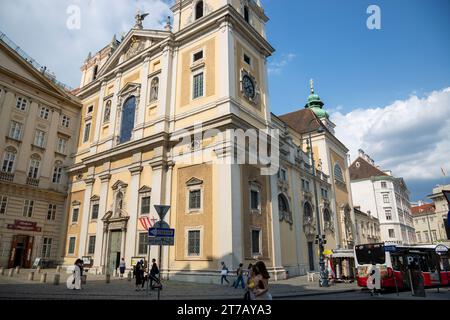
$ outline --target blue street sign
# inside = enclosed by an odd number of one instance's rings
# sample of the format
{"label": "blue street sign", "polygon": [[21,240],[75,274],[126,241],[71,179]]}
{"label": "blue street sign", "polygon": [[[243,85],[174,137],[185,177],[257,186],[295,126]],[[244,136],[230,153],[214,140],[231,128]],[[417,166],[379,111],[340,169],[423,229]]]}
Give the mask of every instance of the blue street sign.
{"label": "blue street sign", "polygon": [[175,230],[175,229],[156,228],[150,228],[149,231],[149,237],[171,238],[174,238]]}
{"label": "blue street sign", "polygon": [[396,246],[392,245],[388,245],[383,248],[385,248],[385,252],[396,252]]}

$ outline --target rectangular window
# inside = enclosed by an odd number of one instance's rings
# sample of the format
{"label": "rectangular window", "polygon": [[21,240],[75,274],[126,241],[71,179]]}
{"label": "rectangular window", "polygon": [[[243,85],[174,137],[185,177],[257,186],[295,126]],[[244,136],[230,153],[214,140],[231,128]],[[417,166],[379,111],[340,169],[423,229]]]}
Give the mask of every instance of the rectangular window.
{"label": "rectangular window", "polygon": [[194,75],[193,80],[193,99],[195,99],[203,96],[204,86],[204,75],[202,71],[201,73]]}
{"label": "rectangular window", "polygon": [[22,111],[25,111],[27,107],[28,102],[27,99],[20,97],[18,97],[16,101],[16,108],[17,108]]}
{"label": "rectangular window", "polygon": [[61,126],[67,128],[69,128],[70,122],[70,118],[68,116],[64,115],[61,118]]}
{"label": "rectangular window", "polygon": [[49,204],[48,207],[47,220],[52,220],[54,221],[56,217],[56,205],[52,204]]}
{"label": "rectangular window", "polygon": [[46,106],[42,106],[40,109],[40,111],[39,115],[42,119],[47,120],[49,119],[50,111],[51,110],[47,107]]}
{"label": "rectangular window", "polygon": [[23,125],[20,123],[15,121],[11,121],[10,131],[9,133],[9,137],[16,140],[21,140],[22,130]]}
{"label": "rectangular window", "polygon": [[54,168],[54,170],[52,180],[53,183],[59,183],[61,182],[62,172],[62,167],[58,166]]}
{"label": "rectangular window", "polygon": [[31,218],[33,213],[34,203],[34,201],[32,200],[25,200],[24,203],[23,212],[23,216],[26,217]]}
{"label": "rectangular window", "polygon": [[429,234],[428,231],[424,231],[424,234],[425,242],[428,242],[426,243],[430,242]]}
{"label": "rectangular window", "polygon": [[302,187],[303,191],[308,192],[310,191],[310,185],[309,181],[302,179]]}
{"label": "rectangular window", "polygon": [[259,230],[252,230],[252,256],[259,255],[261,254],[260,245],[260,239],[261,231]]}
{"label": "rectangular window", "polygon": [[150,196],[146,196],[141,198],[141,215],[151,214],[150,213],[150,203],[151,199]]}
{"label": "rectangular window", "polygon": [[436,230],[432,230],[431,232],[432,236],[432,241],[437,241],[437,234]]}
{"label": "rectangular window", "polygon": [[67,139],[59,137],[58,136],[57,148],[57,152],[61,154],[65,154],[66,150],[67,143]]}
{"label": "rectangular window", "polygon": [[390,239],[391,238],[395,238],[395,230],[394,229],[389,229],[388,231]]}
{"label": "rectangular window", "polygon": [[138,254],[140,255],[147,254],[148,248],[148,234],[146,233],[140,233],[139,235],[139,239]]}
{"label": "rectangular window", "polygon": [[251,59],[248,55],[244,54],[244,62],[251,66]]}
{"label": "rectangular window", "polygon": [[204,56],[203,51],[204,50],[200,51],[194,54],[193,57],[193,62],[199,61],[199,60],[203,59]]}
{"label": "rectangular window", "polygon": [[73,255],[75,252],[75,247],[76,237],[70,237],[69,240],[68,253],[69,255]]}
{"label": "rectangular window", "polygon": [[93,105],[89,106],[87,109],[87,113],[88,115],[92,113],[93,111]]}
{"label": "rectangular window", "polygon": [[381,182],[381,187],[383,188],[387,188],[387,182]]}
{"label": "rectangular window", "polygon": [[40,165],[40,161],[35,159],[32,159],[30,163],[30,165],[28,175],[29,178],[37,179],[38,178],[38,174]]}
{"label": "rectangular window", "polygon": [[92,220],[96,220],[98,219],[99,209],[99,203],[94,203],[92,206],[92,214],[91,218]]}
{"label": "rectangular window", "polygon": [[385,210],[386,221],[387,220],[392,220],[392,211],[390,210]]}
{"label": "rectangular window", "polygon": [[195,190],[190,190],[189,193],[189,209],[192,210],[196,210],[201,209],[201,190],[199,189]]}
{"label": "rectangular window", "polygon": [[3,172],[11,173],[13,169],[15,158],[16,157],[15,153],[10,152],[6,152],[3,162],[2,169]]}
{"label": "rectangular window", "polygon": [[259,196],[259,192],[255,190],[251,190],[250,195],[250,201],[251,209],[254,210],[258,210],[260,209]]}
{"label": "rectangular window", "polygon": [[42,253],[42,257],[44,258],[48,258],[52,255],[51,254],[52,238],[44,238],[43,240]]}
{"label": "rectangular window", "polygon": [[323,198],[328,199],[328,190],[322,188],[321,190],[322,196]]}
{"label": "rectangular window", "polygon": [[383,194],[383,203],[389,203],[390,202],[389,198],[389,194]]}
{"label": "rectangular window", "polygon": [[278,173],[278,176],[279,180],[286,182],[287,180],[287,173],[285,169],[281,169],[281,167]]}
{"label": "rectangular window", "polygon": [[421,242],[422,242],[421,236],[420,232],[416,232],[417,241],[420,243]]}
{"label": "rectangular window", "polygon": [[89,236],[88,250],[88,254],[93,255],[95,252],[95,248],[96,236]]}
{"label": "rectangular window", "polygon": [[8,198],[5,196],[0,196],[0,214],[4,214],[6,213],[7,205]]}
{"label": "rectangular window", "polygon": [[188,255],[191,256],[200,256],[200,230],[190,230],[192,231],[188,231]]}
{"label": "rectangular window", "polygon": [[92,123],[86,123],[85,125],[84,132],[84,136],[83,141],[84,143],[88,142],[90,134],[91,124]]}
{"label": "rectangular window", "polygon": [[36,130],[34,142],[34,145],[40,147],[44,147],[45,134],[46,133],[40,130]]}
{"label": "rectangular window", "polygon": [[78,221],[79,212],[79,208],[73,208],[72,215],[72,223],[77,223]]}

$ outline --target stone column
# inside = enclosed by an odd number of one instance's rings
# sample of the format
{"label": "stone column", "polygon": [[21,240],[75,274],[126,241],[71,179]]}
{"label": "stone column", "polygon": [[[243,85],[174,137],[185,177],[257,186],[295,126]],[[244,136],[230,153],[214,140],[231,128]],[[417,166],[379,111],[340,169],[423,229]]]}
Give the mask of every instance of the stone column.
{"label": "stone column", "polygon": [[121,255],[120,259],[125,256],[126,252],[126,240],[127,228],[122,228],[121,231]]}
{"label": "stone column", "polygon": [[[173,162],[170,162],[167,166],[166,178],[165,183],[165,199],[167,204],[171,205],[172,201],[171,197],[172,195],[172,176],[174,164]],[[163,269],[167,272],[169,272],[170,266],[170,259],[169,250],[172,249],[168,246],[164,246],[166,247],[163,247],[163,255],[162,261],[158,262],[160,263],[160,269],[163,270]],[[170,224],[171,218],[172,208],[170,209],[168,213],[165,220]]]}
{"label": "stone column", "polygon": [[299,270],[301,274],[303,266],[307,265],[303,258],[303,247],[305,244],[302,240],[303,229],[302,228],[303,223],[302,214],[301,201],[300,196],[301,188],[299,184],[299,177],[297,171],[293,171],[290,177],[293,193],[292,191],[293,197],[291,205],[290,203],[292,213],[294,226],[295,230],[297,263]]}
{"label": "stone column", "polygon": [[[273,266],[274,270],[282,269],[281,245],[280,224],[279,220],[278,197],[278,193],[277,174],[269,177],[270,182],[269,199],[271,199],[271,216],[272,242],[272,248]],[[275,271],[275,280],[278,280],[278,276]]]}
{"label": "stone column", "polygon": [[92,196],[92,190],[95,179],[93,178],[85,179],[86,188],[85,190],[83,204],[83,211],[81,217],[80,223],[81,225],[81,229],[79,241],[79,245],[78,256],[80,257],[85,256],[87,239],[88,227],[90,219],[90,200]]}
{"label": "stone column", "polygon": [[137,226],[139,213],[139,196],[140,178],[143,168],[140,164],[136,166],[129,169],[131,175],[131,179],[129,187],[129,193],[130,197],[128,198],[127,209],[129,215],[129,219],[127,225],[126,248],[122,255],[125,259],[127,266],[131,265],[131,258],[135,255],[136,251]]}
{"label": "stone column", "polygon": [[155,132],[164,131],[166,130],[165,125],[166,124],[165,119],[170,111],[171,103],[171,87],[172,65],[173,49],[168,45],[164,47],[162,56],[161,61],[161,68],[159,90],[158,98],[159,104],[158,103],[156,118],[162,121],[156,124],[155,125]]}
{"label": "stone column", "polygon": [[91,152],[94,153],[97,151],[98,144],[103,121],[104,99],[107,82],[102,82],[101,85],[100,94],[98,100],[98,106],[96,115],[96,119],[95,124],[93,121],[92,125],[94,130],[94,137],[91,149]]}
{"label": "stone column", "polygon": [[219,70],[220,84],[221,82],[219,96],[227,98],[230,97],[236,98],[236,81],[235,66],[236,64],[234,51],[235,43],[233,29],[232,24],[228,21],[223,21],[220,26],[219,47],[220,45],[219,55],[222,56],[218,59],[221,61],[219,65]]}
{"label": "stone column", "polygon": [[120,89],[121,80],[122,74],[119,70],[116,74],[114,89],[114,95],[112,100],[111,109],[111,113],[110,120],[108,141],[106,144],[106,148],[112,148],[115,144],[114,140],[116,129],[117,116],[118,102],[118,96]]}
{"label": "stone column", "polygon": [[101,259],[102,274],[103,274],[107,273],[107,269],[106,271],[108,257],[107,257],[109,241],[109,234],[108,225],[104,223],[103,230],[102,243],[104,244],[102,249],[103,251],[103,253]]}
{"label": "stone column", "polygon": [[107,209],[107,205],[109,186],[109,182],[112,176],[108,173],[99,176],[101,183],[100,197],[99,208],[99,216],[97,220],[96,242],[95,246],[94,261],[94,266],[101,268],[103,266],[102,261],[102,257],[104,242],[104,224],[102,220],[101,220],[106,213]]}
{"label": "stone column", "polygon": [[148,98],[147,94],[148,90],[148,82],[149,66],[150,56],[146,56],[142,65],[140,74],[141,76],[141,88],[139,105],[137,107],[137,113],[136,130],[134,133],[135,140],[142,139],[144,130],[143,126],[145,122],[145,113],[147,105]]}

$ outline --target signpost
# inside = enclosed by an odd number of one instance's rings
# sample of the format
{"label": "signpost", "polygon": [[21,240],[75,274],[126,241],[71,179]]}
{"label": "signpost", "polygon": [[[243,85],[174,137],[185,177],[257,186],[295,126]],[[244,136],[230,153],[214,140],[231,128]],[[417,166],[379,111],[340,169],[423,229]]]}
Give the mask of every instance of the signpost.
{"label": "signpost", "polygon": [[[163,220],[170,209],[170,206],[162,205],[153,205],[161,221],[156,222],[153,227],[148,230],[149,235],[148,242],[149,249],[148,252],[148,261],[149,259],[148,268],[148,275],[150,275],[150,249],[152,245],[159,246],[159,265],[160,271],[159,276],[161,280],[162,246],[174,246],[175,229],[171,229],[169,225]],[[161,285],[158,285],[158,300],[160,299],[160,295]],[[147,294],[149,293],[148,288],[150,283],[147,283]]]}

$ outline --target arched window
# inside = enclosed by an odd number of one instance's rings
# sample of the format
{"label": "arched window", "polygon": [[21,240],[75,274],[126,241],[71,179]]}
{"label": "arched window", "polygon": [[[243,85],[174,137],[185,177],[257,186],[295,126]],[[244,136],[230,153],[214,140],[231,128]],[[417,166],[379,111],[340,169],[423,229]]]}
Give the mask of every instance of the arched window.
{"label": "arched window", "polygon": [[336,163],[334,167],[334,173],[335,179],[337,179],[339,181],[344,182],[344,179],[343,172],[340,166]]}
{"label": "arched window", "polygon": [[312,208],[309,202],[306,202],[304,205],[304,217],[305,221],[310,222],[312,222],[313,218]]}
{"label": "arched window", "polygon": [[152,80],[151,84],[150,93],[150,102],[158,100],[159,83],[159,79],[160,78],[156,77]]}
{"label": "arched window", "polygon": [[324,222],[329,222],[327,223],[331,222],[331,216],[330,211],[326,208],[323,213],[324,217]]}
{"label": "arched window", "polygon": [[195,10],[195,20],[202,18],[204,14],[204,5],[203,1],[199,1],[196,5]]}
{"label": "arched window", "polygon": [[103,121],[106,123],[110,121],[111,110],[111,106],[112,104],[111,100],[108,100],[106,104],[104,113],[104,117]]}
{"label": "arched window", "polygon": [[136,97],[132,96],[125,101],[122,112],[121,126],[119,143],[121,144],[130,141],[132,136],[132,132],[134,127],[135,117],[136,101]]}
{"label": "arched window", "polygon": [[35,154],[31,156],[30,164],[28,173],[28,177],[33,179],[37,179],[39,171],[41,160],[40,156],[36,154]]}
{"label": "arched window", "polygon": [[14,163],[16,158],[17,152],[15,148],[11,147],[7,147],[4,154],[2,166],[2,171],[7,173],[11,173],[13,171],[14,167]]}
{"label": "arched window", "polygon": [[250,23],[250,15],[248,6],[244,6],[244,18],[247,23]]}
{"label": "arched window", "polygon": [[278,197],[278,201],[280,220],[286,219],[285,220],[288,222],[292,222],[292,217],[290,212],[289,205],[287,198],[282,194],[281,193]]}

